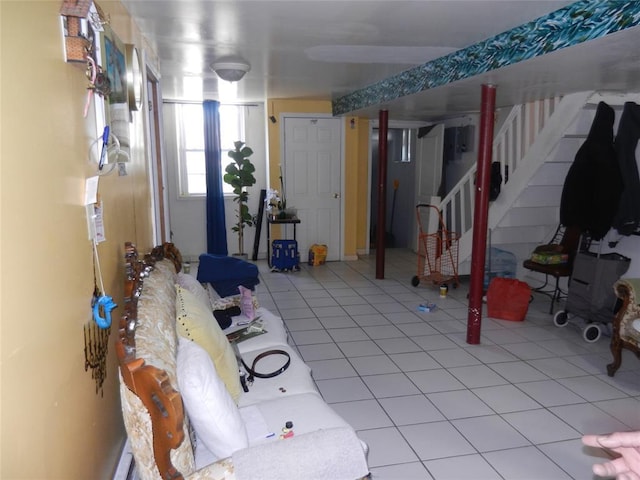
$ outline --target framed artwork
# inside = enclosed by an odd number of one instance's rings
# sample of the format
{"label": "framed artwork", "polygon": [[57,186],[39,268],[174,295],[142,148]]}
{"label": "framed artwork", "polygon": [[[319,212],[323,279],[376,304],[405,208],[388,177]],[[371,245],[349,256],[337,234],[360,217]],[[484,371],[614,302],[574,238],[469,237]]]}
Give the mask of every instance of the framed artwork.
{"label": "framed artwork", "polygon": [[109,26],[105,24],[101,39],[102,66],[109,80],[111,91],[105,106],[105,123],[110,126],[110,131],[117,139],[124,158],[130,156],[130,125],[131,117],[128,99],[127,70],[126,65],[125,46]]}

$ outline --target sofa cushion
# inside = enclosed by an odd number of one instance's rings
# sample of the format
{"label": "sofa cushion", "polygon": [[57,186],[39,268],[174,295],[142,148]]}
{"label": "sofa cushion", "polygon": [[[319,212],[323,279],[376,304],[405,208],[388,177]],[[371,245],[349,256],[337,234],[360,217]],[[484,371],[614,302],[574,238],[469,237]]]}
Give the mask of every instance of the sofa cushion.
{"label": "sofa cushion", "polygon": [[213,363],[207,352],[194,342],[184,338],[179,338],[177,361],[177,374],[179,387],[187,413],[199,440],[213,453],[219,458],[225,458],[237,450],[245,448],[249,445],[246,429],[237,407],[221,379],[217,374]]}
{"label": "sofa cushion", "polygon": [[210,303],[209,295],[203,285],[194,277],[192,275],[181,272],[177,273],[177,284],[189,291],[205,305],[209,305]]}
{"label": "sofa cushion", "polygon": [[[290,366],[281,374],[271,378],[255,378],[254,382],[249,388],[249,392],[242,392],[238,404],[242,407],[274,399],[307,393],[318,393],[311,375],[311,370],[302,360],[298,353],[286,344],[274,347],[288,353],[290,357]],[[287,359],[282,355],[271,355],[261,359],[255,366],[256,371],[264,374],[273,372],[282,367]],[[250,367],[254,359],[268,349],[260,349],[241,353],[245,363]]]}
{"label": "sofa cushion", "polygon": [[237,362],[232,348],[223,332],[214,317],[210,308],[200,302],[192,293],[178,285],[176,289],[177,294],[176,303],[176,328],[179,335],[183,337],[194,341],[204,349],[210,356],[220,377],[226,386],[234,401],[238,401],[241,391]]}
{"label": "sofa cushion", "polygon": [[[256,310],[256,316],[260,318],[258,321],[266,333],[242,341],[238,343],[238,348],[241,354],[255,350],[278,348],[288,345],[288,337],[282,319],[265,308],[261,307]],[[235,319],[234,321],[229,330],[234,329]]]}

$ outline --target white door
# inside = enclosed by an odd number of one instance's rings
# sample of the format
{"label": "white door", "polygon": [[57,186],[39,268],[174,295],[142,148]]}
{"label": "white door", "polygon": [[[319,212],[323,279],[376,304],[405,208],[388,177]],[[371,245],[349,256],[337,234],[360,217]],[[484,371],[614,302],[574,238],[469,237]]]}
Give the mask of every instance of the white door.
{"label": "white door", "polygon": [[[296,208],[301,222],[297,227],[297,238],[301,261],[306,262],[308,258],[308,250],[311,244],[325,244],[328,248],[327,260],[339,260],[341,252],[341,182],[342,122],[341,118],[284,116],[284,157],[282,165],[288,207]],[[292,237],[292,227],[287,227],[287,239]]]}
{"label": "white door", "polygon": [[[415,204],[432,204],[437,200],[433,198],[437,196],[438,191],[442,177],[443,143],[444,143],[444,125],[440,124],[433,127],[429,133],[418,140],[417,151],[415,197]],[[437,227],[437,216],[431,216],[427,219],[421,218],[423,228],[426,228],[428,232],[433,232]],[[414,240],[415,238],[414,250],[417,250],[417,246],[418,226],[416,221]]]}

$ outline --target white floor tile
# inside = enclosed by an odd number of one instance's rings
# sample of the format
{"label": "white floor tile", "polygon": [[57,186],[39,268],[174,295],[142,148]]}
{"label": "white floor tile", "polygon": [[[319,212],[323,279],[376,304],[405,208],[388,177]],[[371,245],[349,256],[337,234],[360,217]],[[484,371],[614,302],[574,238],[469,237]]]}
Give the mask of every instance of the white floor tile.
{"label": "white floor tile", "polygon": [[540,409],[504,414],[502,417],[530,441],[535,444],[547,443],[566,440],[580,438],[581,434],[558,417],[546,409]]}
{"label": "white floor tile", "polygon": [[307,330],[303,331],[292,331],[291,336],[295,344],[299,346],[303,345],[325,343],[331,342],[333,340],[325,330]]}
{"label": "white floor tile", "polygon": [[484,416],[494,414],[494,411],[478,397],[468,390],[458,390],[445,392],[426,394],[427,397],[448,420],[480,416]]}
{"label": "white floor tile", "polygon": [[439,334],[437,335],[432,335],[412,337],[412,340],[423,349],[428,352],[431,352],[435,350],[439,350],[455,348],[457,347],[456,343],[450,340],[446,335]]}
{"label": "white floor tile", "polygon": [[510,412],[523,411],[540,408],[541,405],[512,385],[497,386],[478,388],[474,388],[473,392],[496,412],[501,414]]}
{"label": "white floor tile", "polygon": [[345,342],[367,340],[371,340],[361,327],[350,327],[348,328],[334,328],[328,329],[328,333],[335,342]]}
{"label": "white floor tile", "polygon": [[390,417],[397,426],[432,422],[446,419],[424,395],[413,395],[411,396],[394,397],[379,399],[380,403]]}
{"label": "white floor tile", "polygon": [[381,466],[415,462],[418,458],[404,438],[400,434],[396,427],[365,430],[358,431],[358,436],[369,446],[368,463],[371,468]]}
{"label": "white floor tile", "polygon": [[542,405],[547,407],[563,405],[585,403],[584,399],[570,390],[554,380],[545,380],[545,381],[518,383],[516,386]]}
{"label": "white floor tile", "polygon": [[413,352],[417,352],[421,351],[421,348],[409,338],[393,338],[389,339],[382,339],[376,340],[377,345],[386,353],[390,355],[395,354]]}
{"label": "white floor tile", "polygon": [[382,325],[380,326],[367,326],[362,328],[370,338],[375,340],[379,339],[394,338],[405,338],[405,334],[403,332],[393,325]]}
{"label": "white floor tile", "polygon": [[542,358],[547,358],[555,356],[550,351],[534,343],[515,343],[503,345],[504,348],[520,359],[525,360],[530,360]]}
{"label": "white floor tile", "polygon": [[339,342],[337,345],[347,357],[369,356],[372,355],[383,354],[384,352],[380,349],[376,343],[371,340],[362,340],[360,341]]}
{"label": "white floor tile", "polygon": [[530,360],[528,362],[529,364],[549,377],[556,379],[585,375],[586,372],[577,366],[569,362],[560,360],[556,357],[549,358]]}
{"label": "white floor tile", "polygon": [[400,372],[400,370],[396,364],[386,355],[377,355],[375,356],[355,357],[350,359],[351,363],[360,376],[387,374]]}
{"label": "white floor tile", "polygon": [[517,362],[492,363],[489,367],[510,382],[527,382],[543,380],[548,380],[547,376],[524,361],[515,361]]}
{"label": "white floor tile", "polygon": [[411,425],[399,427],[402,434],[407,440],[415,452],[417,453],[421,460],[429,460],[477,453],[473,446],[448,422],[435,422],[423,424]]}
{"label": "white floor tile", "polygon": [[558,379],[557,381],[590,402],[624,398],[628,395],[622,391],[617,389],[594,376],[582,376],[578,377]]}
{"label": "white floor tile", "polygon": [[430,354],[436,361],[446,368],[450,368],[474,365],[478,365],[481,363],[478,359],[461,348],[457,348],[453,349],[448,349],[431,351]]}
{"label": "white floor tile", "polygon": [[502,480],[502,478],[488,462],[481,455],[476,454],[472,455],[458,456],[426,461],[424,463],[427,468],[435,480]]}
{"label": "white floor tile", "polygon": [[341,403],[335,403],[331,405],[336,412],[356,430],[365,430],[393,426],[393,423],[384,410],[376,400],[363,400],[359,401],[353,401]]}
{"label": "white floor tile", "polygon": [[438,363],[428,354],[422,351],[418,351],[416,352],[401,353],[395,354],[390,354],[389,357],[393,360],[395,364],[399,366],[402,371],[407,372],[442,368],[442,366]]}
{"label": "white floor tile", "polygon": [[374,375],[361,377],[376,398],[383,398],[419,394],[420,390],[410,381],[404,373],[390,373],[392,374]]}
{"label": "white floor tile", "polygon": [[376,480],[433,480],[433,478],[427,471],[421,462],[414,462],[410,463],[405,463],[381,467],[371,468],[372,478]]}
{"label": "white floor tile", "polygon": [[477,450],[481,452],[485,452],[505,449],[530,445],[529,441],[497,414],[490,416],[478,417],[453,420],[452,423]]}
{"label": "white floor tile", "polygon": [[[602,462],[602,457],[594,456],[590,455],[593,450],[584,448],[580,439],[570,440],[540,445],[538,447],[542,452],[569,475],[569,477],[577,480],[582,479],[587,479],[598,478],[593,475],[592,468],[593,464]],[[558,478],[568,478],[566,477],[555,477]]]}
{"label": "white floor tile", "polygon": [[358,378],[343,378],[339,379],[318,380],[316,383],[324,400],[328,403],[344,402],[358,400],[371,399],[373,396],[362,380]]}
{"label": "white floor tile", "polygon": [[[490,386],[503,385],[508,383],[505,379],[485,365],[473,365],[467,366],[453,368],[449,368],[449,372],[451,373],[466,386],[470,388],[486,387]],[[438,357],[434,357],[441,363],[442,363]]]}
{"label": "white floor tile", "polygon": [[298,350],[305,361],[322,360],[341,358],[345,357],[336,344],[332,343],[328,344],[307,345],[299,346]]}
{"label": "white floor tile", "polygon": [[[484,453],[483,456],[502,476],[502,478],[510,480],[564,480],[572,478],[550,459],[534,447],[524,447]],[[592,475],[579,477],[580,479],[591,479]]]}
{"label": "white floor tile", "polygon": [[412,372],[407,373],[407,375],[420,389],[424,393],[432,393],[446,391],[465,389],[465,386],[452,375],[444,369],[439,369],[437,370],[432,370]]}
{"label": "white floor tile", "polygon": [[498,345],[491,345],[482,344],[478,345],[465,345],[466,351],[482,362],[488,364],[504,362],[509,362],[518,360],[515,356],[500,346]]}
{"label": "white floor tile", "polygon": [[617,431],[628,430],[627,426],[612,416],[591,404],[585,403],[578,405],[570,405],[550,408],[550,411],[559,417],[564,421],[582,434],[603,434]]}
{"label": "white floor tile", "polygon": [[335,329],[356,327],[358,326],[350,317],[345,315],[346,316],[330,317],[321,317],[318,319],[324,328],[329,329]]}
{"label": "white floor tile", "polygon": [[595,406],[627,425],[631,429],[640,430],[640,401],[636,398],[623,398],[625,399],[608,400],[594,403]]}
{"label": "white floor tile", "polygon": [[358,374],[346,358],[339,358],[337,359],[307,361],[306,363],[311,369],[313,378],[316,380],[341,378],[358,376]]}

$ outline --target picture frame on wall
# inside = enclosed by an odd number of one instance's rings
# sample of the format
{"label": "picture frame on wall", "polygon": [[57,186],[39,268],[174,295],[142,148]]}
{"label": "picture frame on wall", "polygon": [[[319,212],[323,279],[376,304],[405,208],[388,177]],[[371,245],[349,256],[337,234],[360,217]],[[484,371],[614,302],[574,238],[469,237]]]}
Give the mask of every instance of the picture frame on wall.
{"label": "picture frame on wall", "polygon": [[130,154],[130,126],[131,116],[128,99],[127,70],[124,44],[107,24],[101,36],[102,65],[110,82],[111,89],[105,109],[105,123],[110,126],[110,131],[118,140],[120,147],[122,161],[126,161]]}

